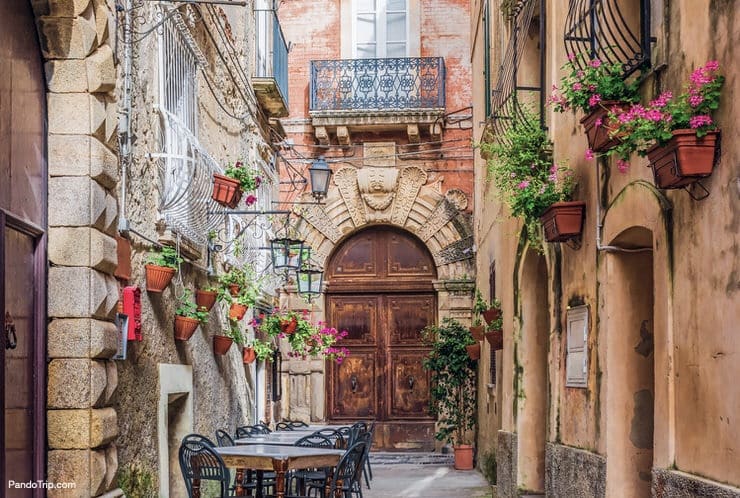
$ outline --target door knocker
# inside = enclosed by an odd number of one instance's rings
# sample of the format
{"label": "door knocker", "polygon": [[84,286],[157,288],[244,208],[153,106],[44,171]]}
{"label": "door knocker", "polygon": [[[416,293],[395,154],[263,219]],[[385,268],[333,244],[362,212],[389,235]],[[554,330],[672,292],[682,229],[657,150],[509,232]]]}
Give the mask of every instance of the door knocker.
{"label": "door knocker", "polygon": [[415,383],[415,378],[411,375],[409,375],[407,381],[408,381],[408,385],[410,390],[413,390]]}
{"label": "door knocker", "polygon": [[355,393],[357,389],[358,385],[357,377],[354,375],[352,375],[350,379],[350,380],[351,389],[352,393]]}
{"label": "door knocker", "polygon": [[5,332],[6,340],[5,345],[6,349],[15,349],[17,346],[17,338],[15,326],[12,318],[9,312],[6,311],[5,318]]}

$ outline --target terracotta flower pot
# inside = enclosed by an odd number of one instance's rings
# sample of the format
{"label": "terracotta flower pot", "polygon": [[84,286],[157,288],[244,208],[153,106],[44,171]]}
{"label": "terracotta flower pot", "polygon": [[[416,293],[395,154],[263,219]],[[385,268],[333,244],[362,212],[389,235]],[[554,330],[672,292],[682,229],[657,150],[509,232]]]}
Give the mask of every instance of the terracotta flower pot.
{"label": "terracotta flower pot", "polygon": [[174,322],[174,334],[176,340],[186,341],[190,339],[200,323],[199,320],[192,318],[176,315]]}
{"label": "terracotta flower pot", "polygon": [[240,285],[236,284],[229,284],[228,286],[230,294],[234,297],[238,296],[240,291]]}
{"label": "terracotta flower pot", "polygon": [[548,242],[562,242],[578,236],[582,233],[583,225],[585,214],[585,201],[566,201],[553,204],[539,217],[544,229],[545,239]]}
{"label": "terracotta flower pot", "polygon": [[717,143],[719,132],[709,132],[705,137],[697,138],[695,130],[687,129],[673,130],[673,138],[664,146],[651,148],[647,153],[653,172],[656,186],[663,189],[671,189],[682,188],[712,174],[715,161]]}
{"label": "terracotta flower pot", "polygon": [[210,311],[214,305],[216,301],[217,293],[213,291],[208,291],[196,289],[195,294],[195,298],[196,304],[199,310]]}
{"label": "terracotta flower pot", "polygon": [[240,182],[232,178],[218,174],[214,174],[213,177],[214,181],[213,186],[212,199],[222,205],[232,209],[236,207],[241,199],[242,195],[242,191],[240,187]]}
{"label": "terracotta flower pot", "polygon": [[294,316],[289,320],[283,320],[280,325],[281,327],[281,332],[288,335],[292,334],[295,330],[297,326],[297,320]]}
{"label": "terracotta flower pot", "polygon": [[233,343],[233,339],[229,337],[219,335],[215,335],[213,338],[214,353],[218,355],[225,355],[228,351]]}
{"label": "terracotta flower pot", "polygon": [[483,317],[486,322],[486,324],[489,324],[498,319],[501,315],[501,310],[498,308],[490,308],[482,313]]}
{"label": "terracotta flower pot", "polygon": [[146,288],[148,292],[161,293],[170,283],[176,271],[174,268],[158,266],[157,265],[145,264],[146,276]]}
{"label": "terracotta flower pot", "polygon": [[624,110],[628,108],[630,104],[618,101],[603,101],[588,115],[581,119],[581,123],[584,127],[590,149],[594,152],[605,152],[619,144],[621,139],[618,136],[614,137],[609,136],[610,131],[618,127],[618,121],[609,119],[608,113],[615,107]]}
{"label": "terracotta flower pot", "polygon": [[485,337],[491,348],[494,351],[503,349],[503,330],[495,330],[491,331],[485,333]]}
{"label": "terracotta flower pot", "polygon": [[470,331],[473,337],[476,341],[480,341],[484,338],[485,328],[485,327],[481,325],[479,326],[472,326],[470,327]]}
{"label": "terracotta flower pot", "polygon": [[478,360],[480,357],[480,351],[481,347],[479,342],[474,343],[476,344],[465,346],[468,354],[471,360]]}
{"label": "terracotta flower pot", "polygon": [[254,362],[256,358],[256,354],[253,348],[251,347],[247,347],[243,348],[243,363],[246,364],[250,364]]}
{"label": "terracotta flower pot", "polygon": [[237,303],[232,303],[229,310],[229,318],[233,320],[242,320],[245,314],[249,307],[245,305],[241,305]]}
{"label": "terracotta flower pot", "polygon": [[473,470],[473,449],[472,445],[458,445],[453,447],[454,451],[454,468],[457,470]]}

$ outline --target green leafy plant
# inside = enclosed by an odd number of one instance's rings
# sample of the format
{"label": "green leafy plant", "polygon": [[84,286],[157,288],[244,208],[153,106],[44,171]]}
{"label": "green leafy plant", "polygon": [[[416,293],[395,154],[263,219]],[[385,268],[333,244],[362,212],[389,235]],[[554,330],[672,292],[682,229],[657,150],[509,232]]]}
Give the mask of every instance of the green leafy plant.
{"label": "green leafy plant", "polygon": [[561,80],[558,86],[553,86],[553,92],[549,99],[555,111],[562,112],[571,109],[579,109],[588,114],[604,101],[636,102],[638,98],[638,84],[636,80],[628,83],[623,76],[623,67],[621,63],[610,64],[602,61],[598,58],[587,60],[583,54],[569,54],[567,63],[561,67],[567,74]]}
{"label": "green leafy plant", "polygon": [[189,289],[184,289],[183,294],[179,301],[179,305],[175,312],[176,315],[196,319],[203,323],[207,322],[209,314],[207,311],[202,311],[198,309],[197,305],[193,299],[193,292]]}
{"label": "green leafy plant", "polygon": [[155,489],[153,473],[146,469],[141,465],[133,463],[121,467],[118,472],[117,479],[118,485],[124,492],[127,497],[134,498],[156,498],[159,492]]}
{"label": "green leafy plant", "polygon": [[423,367],[431,372],[431,390],[430,413],[438,418],[438,430],[435,435],[436,439],[453,443],[457,446],[466,442],[466,433],[474,428],[476,411],[476,362],[470,359],[465,346],[475,344],[474,340],[468,329],[454,319],[444,318],[440,326],[434,325],[426,327],[421,334],[425,343],[431,347],[430,354],[423,360]]}
{"label": "green leafy plant", "polygon": [[[257,300],[261,292],[262,286],[262,279],[257,277],[253,269],[247,265],[241,268],[233,268],[223,274],[219,275],[218,279],[220,286],[218,289],[218,300],[228,304],[235,302],[242,305],[253,306]],[[236,297],[232,295],[230,289],[231,284],[239,286],[239,291]]]}
{"label": "green leafy plant", "polygon": [[238,321],[234,320],[229,320],[229,328],[223,331],[223,335],[232,339],[234,343],[240,346],[244,345],[245,341],[244,336],[242,331],[238,325]]}
{"label": "green leafy plant", "polygon": [[635,153],[642,157],[647,156],[647,151],[655,145],[664,145],[672,138],[674,129],[694,129],[698,138],[717,128],[711,114],[719,108],[721,90],[725,77],[719,74],[719,62],[710,60],[703,66],[697,68],[691,75],[686,91],[675,97],[670,91],[661,94],[646,106],[635,104],[625,110],[613,109],[608,116],[620,124],[610,132],[610,136],[620,136],[620,143],[605,154],[617,156],[620,172],[628,169],[630,156]]}
{"label": "green leafy plant", "polygon": [[275,350],[273,344],[268,341],[263,341],[259,339],[255,338],[246,346],[254,349],[256,359],[263,361],[273,361],[273,355]]}
{"label": "green leafy plant", "polygon": [[496,456],[493,451],[483,453],[482,458],[482,462],[481,469],[484,476],[490,484],[496,484],[497,480],[497,467]]}
{"label": "green leafy plant", "polygon": [[146,259],[146,264],[149,264],[157,266],[173,268],[177,269],[183,260],[179,255],[175,248],[168,246],[161,246],[159,249],[149,254]]}
{"label": "green leafy plant", "polygon": [[522,217],[531,241],[539,243],[539,218],[548,207],[556,202],[570,200],[576,184],[571,169],[552,162],[552,144],[545,131],[540,128],[538,118],[529,110],[524,108],[522,117],[514,121],[510,127],[493,143],[484,143],[479,146],[490,158],[487,164],[489,176],[494,182],[500,195],[509,206],[512,216]]}
{"label": "green leafy plant", "polygon": [[245,191],[254,191],[261,183],[261,177],[257,175],[256,171],[247,167],[242,161],[238,161],[233,164],[229,164],[225,170],[225,175],[239,181],[241,189]]}
{"label": "green leafy plant", "polygon": [[349,353],[345,347],[336,347],[336,343],[349,334],[345,331],[338,332],[335,328],[324,327],[322,323],[314,325],[307,319],[308,311],[299,312],[291,310],[286,311],[275,309],[273,313],[262,318],[258,328],[269,337],[286,338],[290,344],[292,350],[286,354],[291,357],[298,358],[305,358],[309,357],[331,359],[340,364]]}

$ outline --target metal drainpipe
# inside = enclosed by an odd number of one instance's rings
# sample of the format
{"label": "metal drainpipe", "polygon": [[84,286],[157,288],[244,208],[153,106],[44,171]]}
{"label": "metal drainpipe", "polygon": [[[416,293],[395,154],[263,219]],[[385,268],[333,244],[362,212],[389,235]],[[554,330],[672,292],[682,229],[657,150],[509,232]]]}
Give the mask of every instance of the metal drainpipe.
{"label": "metal drainpipe", "polygon": [[127,173],[131,161],[132,153],[131,130],[131,114],[132,110],[131,95],[132,61],[132,19],[131,14],[133,7],[132,0],[125,0],[124,13],[124,26],[123,31],[124,41],[123,86],[121,120],[119,124],[119,133],[123,135],[121,143],[121,191],[119,203],[119,210],[118,231],[125,235],[129,230],[129,223],[126,217]]}
{"label": "metal drainpipe", "polygon": [[622,252],[633,253],[653,251],[653,247],[637,248],[632,249],[609,245],[601,246],[601,235],[603,226],[603,222],[601,214],[600,195],[600,171],[601,161],[596,158],[596,176],[597,184],[596,215],[597,222],[596,227],[596,241],[597,251],[614,252]]}

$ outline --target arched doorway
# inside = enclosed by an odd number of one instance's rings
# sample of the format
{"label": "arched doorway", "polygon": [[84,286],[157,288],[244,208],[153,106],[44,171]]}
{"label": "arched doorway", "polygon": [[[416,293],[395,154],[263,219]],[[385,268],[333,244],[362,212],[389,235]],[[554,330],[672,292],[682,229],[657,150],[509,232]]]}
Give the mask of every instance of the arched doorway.
{"label": "arched doorway", "polygon": [[329,363],[327,370],[327,403],[329,420],[338,423],[371,419],[376,421],[375,448],[408,449],[429,450],[434,447],[434,419],[428,414],[429,392],[429,375],[422,367],[422,360],[429,350],[421,344],[419,332],[428,324],[436,322],[436,295],[432,286],[437,273],[433,259],[422,242],[407,232],[386,226],[375,226],[356,233],[339,245],[327,264],[327,287],[326,306],[328,323],[340,330],[347,330],[350,334],[342,341],[350,350],[350,356],[340,365]]}
{"label": "arched doorway", "polygon": [[[0,454],[1,481],[29,482],[44,479],[45,455],[45,311],[45,266],[46,188],[45,89],[40,50],[30,1],[0,2],[0,271],[0,315],[4,320],[4,348],[0,358],[0,369],[3,373],[2,392],[3,407],[0,434],[3,450]],[[1,496],[43,496],[43,490],[10,490],[4,485]]]}

